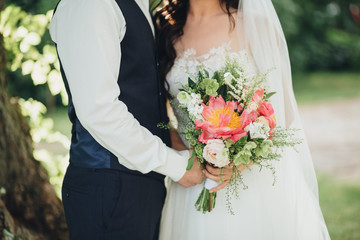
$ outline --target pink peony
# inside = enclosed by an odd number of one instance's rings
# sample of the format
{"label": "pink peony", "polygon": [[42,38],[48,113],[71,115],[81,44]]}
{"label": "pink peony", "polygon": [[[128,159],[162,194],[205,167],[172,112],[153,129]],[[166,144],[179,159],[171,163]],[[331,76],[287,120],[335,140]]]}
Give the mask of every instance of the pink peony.
{"label": "pink peony", "polygon": [[218,138],[226,139],[231,138],[234,142],[242,137],[247,135],[247,132],[243,130],[245,121],[249,121],[248,114],[244,111],[240,117],[237,111],[234,111],[238,109],[238,103],[234,101],[229,101],[225,102],[221,95],[215,98],[210,95],[209,106],[203,105],[204,108],[202,114],[204,121],[195,121],[196,128],[203,130],[199,137],[199,141],[203,143],[207,143],[210,139],[220,139]]}

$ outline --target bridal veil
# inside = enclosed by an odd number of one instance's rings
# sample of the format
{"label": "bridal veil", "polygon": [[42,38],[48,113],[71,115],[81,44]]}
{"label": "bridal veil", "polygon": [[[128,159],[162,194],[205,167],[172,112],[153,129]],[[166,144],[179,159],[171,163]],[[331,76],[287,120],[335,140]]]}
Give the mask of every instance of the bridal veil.
{"label": "bridal veil", "polygon": [[[283,154],[283,158],[276,168],[278,177],[275,185],[279,184],[283,191],[287,191],[287,201],[289,208],[284,207],[284,211],[290,210],[297,218],[297,226],[291,226],[297,228],[299,239],[330,239],[322,214],[319,204],[317,180],[310,152],[301,123],[292,86],[292,80],[290,63],[287,45],[281,25],[271,0],[240,0],[237,17],[236,25],[241,45],[245,46],[251,54],[254,60],[258,71],[263,73],[268,71],[268,86],[270,91],[278,92],[271,99],[279,125],[299,129],[298,137],[304,139],[301,145],[296,146],[297,152],[289,148]],[[290,214],[288,213],[278,213],[281,214]]]}

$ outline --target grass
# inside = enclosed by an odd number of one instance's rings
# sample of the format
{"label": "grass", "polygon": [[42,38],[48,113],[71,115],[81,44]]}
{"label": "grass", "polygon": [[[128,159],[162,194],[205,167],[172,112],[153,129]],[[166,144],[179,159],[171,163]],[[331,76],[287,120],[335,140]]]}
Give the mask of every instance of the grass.
{"label": "grass", "polygon": [[339,100],[360,97],[360,73],[353,73],[341,72],[337,73],[327,72],[318,72],[314,73],[299,74],[293,76],[293,83],[295,95],[297,100],[301,104],[310,104],[316,102],[323,102],[329,100]]}
{"label": "grass", "polygon": [[353,183],[342,181],[328,175],[319,174],[318,178],[320,203],[329,232],[332,240],[360,240],[360,183]]}

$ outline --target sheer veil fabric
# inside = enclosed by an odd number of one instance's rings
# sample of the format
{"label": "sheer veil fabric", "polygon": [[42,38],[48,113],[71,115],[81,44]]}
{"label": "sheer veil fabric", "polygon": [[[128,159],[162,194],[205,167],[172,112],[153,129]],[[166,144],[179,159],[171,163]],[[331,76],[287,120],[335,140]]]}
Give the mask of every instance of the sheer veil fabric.
{"label": "sheer veil fabric", "polygon": [[[271,91],[278,92],[272,97],[271,101],[277,115],[277,123],[283,126],[300,129],[299,133],[299,137],[304,139],[303,143],[296,147],[298,152],[288,149],[285,153],[279,171],[288,177],[281,178],[282,184],[288,189],[293,189],[295,195],[302,196],[294,199],[288,199],[298,208],[297,215],[299,221],[298,236],[306,236],[306,232],[301,232],[311,229],[301,229],[301,222],[313,220],[313,226],[315,231],[313,236],[309,235],[310,238],[298,238],[301,239],[330,239],[322,214],[319,204],[318,197],[318,189],[316,176],[310,152],[302,126],[292,85],[292,79],[289,55],[286,40],[278,17],[271,0],[240,0],[239,4],[237,24],[239,37],[253,57],[256,66],[259,72],[266,72],[270,70],[268,77],[268,85]],[[312,208],[312,216],[303,216],[303,208]],[[295,183],[287,182],[293,174],[298,176]],[[303,184],[298,183],[302,180]]]}
{"label": "sheer veil fabric", "polygon": [[[186,189],[175,183],[169,182],[168,193],[162,216],[160,234],[160,240],[213,240],[217,239],[262,240],[326,240],[330,239],[322,213],[319,205],[317,181],[310,153],[301,123],[292,87],[291,70],[286,41],[278,18],[271,0],[240,0],[236,21],[236,43],[230,43],[241,51],[235,51],[241,59],[246,51],[256,70],[261,73],[269,72],[267,85],[270,91],[278,92],[270,98],[274,108],[278,125],[300,129],[298,133],[300,138],[304,139],[303,143],[297,146],[297,151],[289,148],[283,152],[283,158],[274,165],[277,177],[276,184],[272,186],[273,178],[272,174],[265,171],[260,172],[254,165],[251,171],[247,170],[243,173],[245,182],[249,188],[240,192],[240,198],[232,200],[232,207],[236,215],[230,215],[226,208],[226,189],[218,192],[216,207],[211,213],[203,214],[196,211],[194,204],[201,190],[202,185]],[[176,83],[188,79],[183,72],[185,66],[191,67],[192,62],[186,60],[186,56],[177,60],[173,68],[167,76],[172,90],[178,89]],[[211,56],[206,54],[197,59],[207,66],[217,66],[225,57],[221,47],[210,50]],[[175,115],[179,114],[174,107]],[[184,53],[191,53],[190,49]],[[223,40],[225,45],[228,40]]]}

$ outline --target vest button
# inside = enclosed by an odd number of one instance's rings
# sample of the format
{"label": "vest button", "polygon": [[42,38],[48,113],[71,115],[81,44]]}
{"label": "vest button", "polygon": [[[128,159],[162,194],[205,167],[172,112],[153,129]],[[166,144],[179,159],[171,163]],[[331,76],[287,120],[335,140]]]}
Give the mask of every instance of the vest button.
{"label": "vest button", "polygon": [[160,65],[160,63],[158,62],[156,64],[158,68]]}

